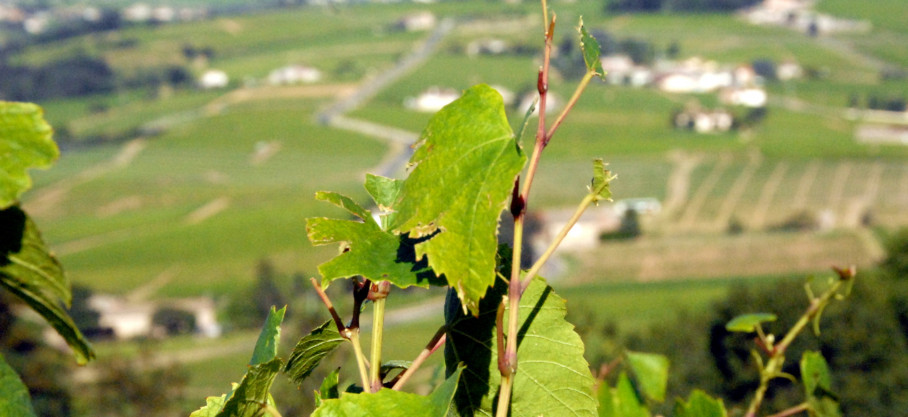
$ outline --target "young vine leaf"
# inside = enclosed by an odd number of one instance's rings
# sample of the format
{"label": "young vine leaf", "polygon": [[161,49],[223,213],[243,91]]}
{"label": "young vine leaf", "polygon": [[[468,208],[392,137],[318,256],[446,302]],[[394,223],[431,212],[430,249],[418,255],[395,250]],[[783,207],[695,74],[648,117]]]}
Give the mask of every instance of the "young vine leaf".
{"label": "young vine leaf", "polygon": [[700,390],[694,390],[686,402],[680,398],[676,401],[674,409],[673,417],[727,417],[727,412],[721,399],[714,399],[704,392]]}
{"label": "young vine leaf", "polygon": [[337,368],[325,377],[320,386],[319,390],[315,392],[315,402],[316,408],[321,406],[323,400],[339,398],[339,374],[340,368]]}
{"label": "young vine leaf", "polygon": [[345,339],[342,338],[335,327],[334,322],[329,320],[310,332],[310,334],[301,338],[297,345],[293,350],[287,363],[285,370],[291,380],[299,385],[305,380],[317,366],[322,359],[337,348]]}
{"label": "young vine leaf", "polygon": [[371,174],[367,174],[366,177],[365,187],[367,191],[381,210],[390,211],[398,197],[404,181]]}
{"label": "young vine leaf", "polygon": [[639,396],[626,372],[620,374],[615,388],[611,388],[606,385],[600,387],[599,399],[600,401],[599,417],[650,417],[651,413],[643,401]]}
{"label": "young vine leaf", "polygon": [[0,236],[0,285],[21,299],[42,316],[64,339],[72,349],[79,364],[84,364],[93,359],[95,354],[88,342],[61,305],[61,301],[68,306],[71,300],[70,283],[66,278],[58,260],[50,254],[35,224],[19,206],[16,205],[0,210],[0,228],[3,232]]}
{"label": "young vine leaf", "polygon": [[313,413],[312,417],[447,417],[450,410],[454,393],[457,388],[462,369],[458,369],[428,396],[424,396],[387,389],[382,389],[375,393],[369,394],[342,393],[339,399],[324,399],[318,409]]}
{"label": "young vine leaf", "polygon": [[666,389],[668,380],[669,360],[663,355],[628,351],[626,354],[627,362],[638,382],[638,386],[644,395],[653,400],[660,402],[665,400]]}
{"label": "young vine leaf", "polygon": [[810,415],[817,417],[839,417],[841,414],[836,397],[833,394],[831,390],[831,374],[826,361],[820,352],[806,351],[803,355],[800,364],[801,376],[810,409]]}
{"label": "young vine leaf", "polygon": [[43,110],[37,105],[30,103],[0,102],[0,157],[0,206],[0,210],[12,205],[22,193],[31,187],[32,183],[26,169],[31,168],[48,168],[59,156],[59,150],[52,138],[52,130],[43,117]]}
{"label": "young vine leaf", "polygon": [[28,389],[24,384],[15,370],[10,367],[5,360],[0,354],[0,416],[10,416],[35,417],[36,415],[31,402]]}
{"label": "young vine leaf", "polygon": [[726,324],[726,330],[733,332],[751,333],[756,331],[757,326],[765,322],[772,322],[776,320],[776,315],[769,313],[753,313],[751,314],[746,314],[738,316],[734,318]]}
{"label": "young vine leaf", "polygon": [[478,302],[495,280],[498,217],[505,207],[516,177],[525,164],[526,157],[520,148],[507,121],[501,94],[486,85],[477,85],[465,91],[462,97],[442,109],[429,122],[410,161],[412,171],[402,185],[390,221],[391,230],[417,238],[439,233],[430,239],[416,245],[416,258],[421,259],[427,254],[429,265],[439,276],[444,275],[463,301],[464,309],[478,315]]}
{"label": "young vine leaf", "polygon": [[600,59],[600,46],[597,40],[586,30],[581,17],[578,29],[580,33],[580,45],[583,55],[584,61],[588,71],[602,78],[605,74]]}
{"label": "young vine leaf", "polygon": [[358,217],[361,221],[324,218],[307,218],[308,237],[314,245],[341,243],[343,250],[341,254],[329,261],[318,266],[319,272],[322,276],[322,285],[326,287],[334,280],[360,275],[375,282],[388,281],[401,288],[412,286],[428,287],[429,281],[418,273],[415,263],[400,259],[402,238],[396,234],[385,231],[376,222],[369,211],[365,209],[348,197],[332,192],[317,192],[316,199],[332,203]]}
{"label": "young vine leaf", "polygon": [[287,307],[278,310],[272,307],[258,338],[248,370],[239,384],[234,384],[232,393],[218,397],[207,397],[205,406],[191,414],[190,417],[257,417],[262,415],[263,405],[275,406],[270,394],[270,389],[276,376],[283,367],[282,359],[276,357],[280,332],[280,327]]}
{"label": "young vine leaf", "polygon": [[594,202],[605,201],[611,200],[612,194],[610,190],[610,182],[616,178],[611,172],[605,168],[606,165],[602,159],[594,159],[593,166],[594,175],[589,190],[594,197]]}
{"label": "young vine leaf", "polygon": [[[523,294],[520,301],[518,343],[519,368],[515,376],[511,402],[511,417],[560,416],[597,416],[597,401],[593,394],[594,381],[583,355],[583,343],[571,324],[565,320],[565,300],[556,295],[541,277],[536,277]],[[460,310],[459,301],[449,293],[445,314],[448,327],[448,336],[445,348],[445,362],[449,373],[461,362],[467,367],[456,395],[455,403],[461,416],[494,415],[500,382],[495,331],[496,312],[502,296],[507,292],[507,284],[499,280],[482,303],[478,317],[464,316]]]}
{"label": "young vine leaf", "polygon": [[278,310],[274,306],[271,309],[255,346],[249,365],[254,366],[270,361],[276,357],[280,338],[281,330],[280,325],[284,318],[286,310],[286,306]]}
{"label": "young vine leaf", "polygon": [[276,376],[282,368],[283,364],[279,357],[270,361],[254,366],[249,369],[240,383],[226,399],[222,410],[216,414],[216,417],[258,417],[262,415],[262,411],[264,404],[274,406],[274,402],[270,394],[270,390]]}

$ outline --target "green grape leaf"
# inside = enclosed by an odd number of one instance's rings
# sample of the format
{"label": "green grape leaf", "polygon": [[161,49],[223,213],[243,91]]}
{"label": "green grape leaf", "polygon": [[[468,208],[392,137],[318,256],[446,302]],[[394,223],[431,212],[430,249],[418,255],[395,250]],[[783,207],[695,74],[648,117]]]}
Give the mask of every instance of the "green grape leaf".
{"label": "green grape leaf", "polygon": [[270,394],[270,390],[276,376],[281,369],[283,364],[279,357],[271,361],[251,366],[241,381],[227,397],[221,410],[215,416],[220,417],[258,417],[263,415],[264,409],[268,406],[275,406]]}
{"label": "green grape leaf", "polygon": [[755,313],[751,314],[747,314],[738,316],[734,318],[726,324],[726,330],[733,332],[739,332],[748,333],[755,332],[758,325],[765,322],[772,322],[776,320],[776,315],[768,313]]}
{"label": "green grape leaf", "polygon": [[217,415],[223,407],[226,400],[226,394],[222,394],[221,396],[210,396],[206,398],[206,405],[195,411],[191,413],[189,417],[216,417]]}
{"label": "green grape leaf", "polygon": [[52,138],[53,131],[43,117],[43,110],[34,103],[0,102],[0,209],[4,209],[12,205],[22,193],[31,187],[32,182],[27,172],[28,168],[48,168],[59,156],[59,150]]}
{"label": "green grape leaf", "polygon": [[277,311],[273,306],[271,309],[258,339],[249,366],[255,366],[273,360],[277,355],[278,346],[280,338],[281,330],[280,326],[283,320],[286,310],[286,306]]}
{"label": "green grape leaf", "polygon": [[805,390],[805,394],[808,398],[809,414],[816,417],[837,417],[842,415],[838,405],[838,400],[831,390],[831,374],[826,361],[820,352],[806,351],[803,355],[800,364],[801,376]]}
{"label": "green grape leaf", "polygon": [[366,174],[365,188],[381,210],[389,211],[396,201],[403,185],[404,181],[371,174]]}
{"label": "green grape leaf", "polygon": [[614,399],[616,403],[614,408],[617,412],[616,416],[627,417],[648,417],[652,415],[638,394],[627,374],[623,371],[619,377],[614,393]]}
{"label": "green grape leaf", "polygon": [[593,169],[594,173],[589,190],[594,199],[593,201],[597,203],[602,200],[611,201],[612,194],[610,190],[610,182],[616,178],[611,172],[605,168],[606,165],[602,159],[595,159],[593,163]]}
{"label": "green grape leaf", "polygon": [[337,368],[325,377],[321,384],[319,389],[315,394],[315,404],[316,408],[320,407],[323,400],[339,398],[339,372],[340,368]]}
{"label": "green grape leaf", "polygon": [[89,343],[73,322],[61,303],[68,306],[71,300],[70,284],[56,258],[50,254],[35,224],[19,206],[15,205],[0,211],[0,256],[0,284],[21,299],[42,316],[66,341],[72,349],[79,364],[84,364],[94,358],[95,354]]}
{"label": "green grape leaf", "polygon": [[653,400],[660,402],[664,401],[665,397],[668,378],[669,360],[664,355],[634,352],[629,351],[626,353],[627,363],[638,381],[638,385],[644,395]]}
{"label": "green grape leaf", "polygon": [[299,385],[305,380],[317,366],[321,360],[336,349],[345,339],[341,337],[333,321],[327,321],[302,338],[293,350],[287,363],[284,371],[293,382]]}
{"label": "green grape leaf", "polygon": [[442,109],[429,122],[410,161],[412,170],[402,187],[397,201],[393,206],[395,212],[390,222],[392,230],[418,238],[438,234],[428,240],[416,245],[416,255],[418,260],[428,255],[428,264],[439,276],[444,275],[449,285],[457,290],[465,308],[478,315],[478,302],[495,280],[498,219],[511,193],[515,179],[524,165],[526,157],[516,141],[508,123],[500,94],[487,85],[477,85],[465,91],[462,97]]}
{"label": "green grape leaf", "polygon": [[581,18],[579,27],[578,29],[580,33],[580,45],[587,71],[593,73],[601,78],[605,75],[600,58],[600,46],[598,42],[586,29]]}
{"label": "green grape leaf", "polygon": [[406,237],[400,236],[384,231],[373,219],[370,212],[349,198],[340,194],[331,192],[317,192],[316,199],[332,203],[358,217],[361,221],[323,218],[307,218],[307,230],[310,241],[315,245],[339,243],[343,249],[342,253],[331,260],[318,266],[319,272],[322,276],[322,285],[326,287],[334,280],[360,275],[375,282],[380,281],[388,281],[401,288],[412,286],[429,287],[433,274],[424,274],[415,263],[401,257],[408,249],[402,246],[402,242],[406,243]]}
{"label": "green grape leaf", "polygon": [[687,402],[679,398],[675,404],[673,416],[676,417],[727,417],[727,412],[721,399],[714,399],[704,392],[700,390],[694,390],[691,394]]}
{"label": "green grape leaf", "polygon": [[0,354],[0,416],[11,416],[32,417],[37,416],[32,405],[28,389],[24,384],[15,370],[10,367],[5,360]]}
{"label": "green grape leaf", "polygon": [[461,370],[459,369],[450,376],[432,393],[428,396],[424,396],[392,390],[384,388],[373,394],[355,393],[344,393],[337,399],[324,399],[321,405],[311,416],[316,417],[446,417],[449,412],[453,396],[458,386]]}
{"label": "green grape leaf", "polygon": [[[596,416],[597,401],[593,394],[594,379],[583,356],[584,345],[571,324],[565,320],[565,300],[557,296],[541,277],[536,277],[521,297],[519,315],[518,352],[518,368],[512,390],[511,417]],[[480,303],[479,315],[475,317],[463,313],[458,297],[449,291],[445,312],[448,329],[445,351],[446,368],[450,373],[461,363],[467,365],[455,398],[455,403],[460,415],[494,415],[500,382],[500,375],[497,364],[497,349],[495,324],[498,305],[507,290],[507,284],[502,280],[497,280],[496,284]]]}
{"label": "green grape leaf", "polygon": [[604,382],[599,386],[598,399],[599,408],[598,415],[600,417],[621,417],[618,413],[618,401],[615,391]]}

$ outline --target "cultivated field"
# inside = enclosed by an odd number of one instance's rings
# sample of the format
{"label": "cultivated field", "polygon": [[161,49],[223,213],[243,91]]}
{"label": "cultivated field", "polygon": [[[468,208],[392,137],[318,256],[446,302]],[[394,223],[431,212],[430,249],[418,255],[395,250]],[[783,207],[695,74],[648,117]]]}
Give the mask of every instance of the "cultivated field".
{"label": "cultivated field", "polygon": [[[418,134],[431,115],[405,109],[403,100],[433,86],[463,89],[482,81],[520,92],[533,88],[539,61],[533,54],[467,57],[462,47],[475,39],[499,38],[530,45],[541,39],[536,4],[511,5],[474,1],[431,4],[352,5],[334,8],[301,8],[183,24],[131,28],[121,33],[81,37],[28,50],[16,62],[37,64],[78,49],[104,57],[126,75],[144,65],[185,64],[181,49],[187,41],[216,50],[211,61],[192,69],[223,68],[233,80],[228,90],[131,91],[117,95],[43,102],[51,124],[78,137],[107,136],[117,141],[68,149],[53,170],[35,173],[36,187],[24,201],[74,281],[108,293],[147,292],[151,298],[209,294],[221,300],[253,280],[256,261],[268,257],[280,271],[310,275],[334,248],[311,248],[305,236],[305,217],[344,214],[312,199],[316,190],[338,190],[364,202],[363,173],[374,171],[394,148],[373,137],[320,124],[315,118],[333,103],[374,82],[423,43],[431,33],[389,30],[403,15],[425,9],[458,22],[431,55],[349,112],[346,116]],[[612,242],[566,256],[567,275],[552,278],[571,306],[622,317],[622,331],[631,331],[676,315],[678,306],[698,312],[733,285],[796,277],[849,263],[870,268],[882,255],[874,232],[908,226],[908,146],[863,145],[854,140],[855,122],[843,116],[850,94],[908,94],[905,81],[883,81],[866,56],[905,69],[908,63],[901,26],[875,7],[854,8],[847,0],[822,0],[823,9],[873,19],[879,28],[870,33],[817,40],[780,28],[752,27],[728,15],[667,15],[603,16],[600,2],[550,2],[558,13],[558,36],[571,36],[579,13],[590,28],[607,30],[618,38],[639,37],[662,49],[677,40],[683,56],[700,56],[727,64],[747,63],[755,59],[796,59],[802,66],[822,69],[825,76],[769,85],[770,103],[766,120],[751,130],[702,136],[669,128],[670,113],[694,101],[713,106],[717,99],[710,95],[671,95],[652,90],[593,84],[552,142],[541,165],[530,210],[573,206],[585,193],[591,158],[604,157],[618,177],[613,186],[615,198],[654,197],[663,202],[663,212],[643,218],[645,235],[636,241]],[[189,357],[191,395],[197,398],[225,390],[224,382],[241,376],[253,336],[242,334],[225,343],[236,346],[215,357]],[[265,88],[260,81],[273,68],[296,63],[319,66],[327,77],[316,85]],[[401,334],[426,334],[394,340],[402,358],[429,338],[438,322],[400,324]],[[771,229],[801,213],[811,214],[827,227],[820,232],[780,232]],[[197,340],[179,340],[161,350],[180,358],[180,352],[209,346]],[[554,80],[552,88],[562,99],[570,96],[575,80]],[[908,13],[908,3],[886,0],[886,11],[896,6]],[[123,39],[136,41],[128,50],[111,46]],[[511,108],[508,115],[516,126],[523,114]],[[743,226],[742,234],[726,233],[732,222]],[[159,135],[140,134],[149,126],[161,131]]]}

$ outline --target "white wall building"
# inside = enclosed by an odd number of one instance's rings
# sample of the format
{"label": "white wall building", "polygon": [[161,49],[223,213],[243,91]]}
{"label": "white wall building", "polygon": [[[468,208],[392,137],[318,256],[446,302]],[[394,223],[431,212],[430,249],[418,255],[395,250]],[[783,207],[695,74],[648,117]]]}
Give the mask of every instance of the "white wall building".
{"label": "white wall building", "polygon": [[301,65],[291,65],[273,70],[269,74],[268,79],[268,83],[274,85],[279,85],[303,83],[314,83],[322,80],[322,72],[315,68]]}
{"label": "white wall building", "polygon": [[206,70],[199,80],[199,86],[204,89],[213,89],[226,87],[229,83],[229,78],[225,71],[214,69]]}

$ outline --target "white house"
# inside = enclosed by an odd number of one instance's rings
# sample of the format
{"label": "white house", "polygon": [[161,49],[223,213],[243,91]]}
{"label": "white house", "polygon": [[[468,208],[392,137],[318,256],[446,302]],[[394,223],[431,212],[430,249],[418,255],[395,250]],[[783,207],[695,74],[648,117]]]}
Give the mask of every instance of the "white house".
{"label": "white house", "polygon": [[699,109],[681,112],[675,115],[673,123],[676,128],[693,130],[698,133],[706,133],[725,132],[730,130],[734,124],[734,118],[732,114],[725,110],[700,110]]}
{"label": "white house", "polygon": [[303,83],[312,83],[320,81],[322,77],[322,72],[315,68],[301,65],[292,65],[283,67],[271,71],[268,77],[268,83],[274,85],[279,85]]}
{"label": "white house", "polygon": [[752,87],[745,88],[726,88],[721,91],[719,97],[721,102],[728,105],[751,107],[752,108],[757,108],[766,106],[768,98],[766,91],[760,88]]}
{"label": "white house", "polygon": [[434,14],[427,11],[411,14],[404,17],[398,21],[398,26],[404,30],[409,32],[418,31],[424,31],[429,30],[435,27],[437,20]]}
{"label": "white house", "polygon": [[207,337],[216,337],[221,335],[221,327],[216,318],[216,310],[214,301],[208,297],[166,300],[158,302],[130,300],[122,297],[94,293],[88,301],[90,307],[99,313],[99,326],[112,329],[114,336],[119,339],[153,336],[161,333],[160,329],[155,329],[153,319],[155,312],[163,308],[169,308],[184,311],[193,315],[197,334]]}
{"label": "white house", "polygon": [[436,112],[448,104],[459,98],[461,94],[457,90],[448,88],[443,89],[438,87],[431,87],[416,97],[409,97],[405,99],[404,104],[406,108],[421,112]]}
{"label": "white house", "polygon": [[791,60],[786,60],[778,65],[776,70],[776,74],[778,79],[784,81],[795,79],[803,76],[803,69],[798,63]]}
{"label": "white house", "polygon": [[130,302],[123,298],[107,295],[95,294],[88,301],[90,307],[99,313],[99,326],[111,328],[116,338],[125,339],[150,335],[152,330],[152,319],[155,309],[153,304],[146,302]]}
{"label": "white house", "polygon": [[656,85],[660,90],[671,93],[692,93],[697,91],[699,78],[694,74],[683,72],[675,72],[673,73],[664,74],[656,78]]}
{"label": "white house", "polygon": [[[620,226],[620,217],[616,215],[614,210],[608,210],[604,206],[587,210],[569,232],[559,246],[559,250],[582,250],[598,246],[602,233],[617,230]],[[556,210],[548,210],[542,213],[542,226],[541,236],[547,243],[560,233],[572,216],[575,208]]]}
{"label": "white house", "polygon": [[510,47],[506,41],[496,38],[490,38],[488,39],[482,39],[471,41],[467,46],[465,50],[466,54],[471,57],[479,55],[498,55],[507,52]]}
{"label": "white house", "polygon": [[199,86],[204,89],[213,89],[226,87],[229,83],[229,78],[225,71],[214,69],[210,69],[203,73],[199,80]]}
{"label": "white house", "polygon": [[132,22],[145,22],[151,19],[153,15],[153,11],[152,7],[144,3],[135,3],[122,10],[122,16],[124,20]]}

